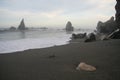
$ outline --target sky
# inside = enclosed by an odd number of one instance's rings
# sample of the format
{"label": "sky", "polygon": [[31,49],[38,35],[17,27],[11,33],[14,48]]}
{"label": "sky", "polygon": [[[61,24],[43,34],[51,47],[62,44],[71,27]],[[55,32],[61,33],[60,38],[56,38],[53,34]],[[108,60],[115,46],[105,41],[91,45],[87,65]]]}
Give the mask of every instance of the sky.
{"label": "sky", "polygon": [[69,21],[71,21],[72,25],[77,28],[95,28],[97,24],[98,21],[103,21],[103,22],[107,20],[112,16],[115,16],[115,11],[114,7],[116,3],[116,0],[0,0],[0,27],[8,27],[13,26],[18,27],[19,24],[23,17],[25,21],[25,25],[28,27],[61,27],[61,28],[65,27],[66,23]]}

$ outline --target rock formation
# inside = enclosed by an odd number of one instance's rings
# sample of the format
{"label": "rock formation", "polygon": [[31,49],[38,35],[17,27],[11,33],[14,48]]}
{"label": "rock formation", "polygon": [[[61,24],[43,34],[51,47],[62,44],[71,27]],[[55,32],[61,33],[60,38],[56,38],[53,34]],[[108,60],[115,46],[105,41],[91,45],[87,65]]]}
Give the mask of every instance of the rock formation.
{"label": "rock formation", "polygon": [[24,19],[22,19],[22,20],[19,26],[18,25],[18,30],[25,30],[26,28],[24,23]]}
{"label": "rock formation", "polygon": [[116,25],[117,23],[116,27],[117,25],[117,29],[112,32],[112,33],[107,36],[108,38],[113,39],[120,39],[120,0],[116,0],[117,2],[115,7],[116,11],[116,16],[115,14],[116,20]]}
{"label": "rock formation", "polygon": [[74,29],[71,22],[69,20],[66,25],[66,31],[73,31]]}
{"label": "rock formation", "polygon": [[114,17],[111,17],[108,21],[104,22],[99,21],[96,28],[98,30],[95,31],[96,35],[92,35],[93,39],[88,37],[85,41],[86,42],[90,42],[92,39],[93,41],[96,36],[96,40],[102,40],[115,39],[120,39],[120,0],[116,0],[117,2],[116,7],[115,5],[116,12],[116,16],[115,14],[116,19],[114,21]]}
{"label": "rock formation", "polygon": [[87,33],[81,33],[77,34],[73,33],[72,35],[72,39],[80,39],[85,38]]}
{"label": "rock formation", "polygon": [[120,0],[116,0],[117,2],[117,3],[115,7],[116,11],[116,16],[115,14],[116,18],[116,22],[119,29],[120,27]]}
{"label": "rock formation", "polygon": [[114,19],[114,17],[111,17],[108,21],[104,22],[99,21],[96,28],[98,33],[107,33],[108,34],[112,32],[117,29],[116,23]]}
{"label": "rock formation", "polygon": [[91,42],[96,40],[96,37],[94,33],[89,33],[91,34],[88,34],[84,42]]}

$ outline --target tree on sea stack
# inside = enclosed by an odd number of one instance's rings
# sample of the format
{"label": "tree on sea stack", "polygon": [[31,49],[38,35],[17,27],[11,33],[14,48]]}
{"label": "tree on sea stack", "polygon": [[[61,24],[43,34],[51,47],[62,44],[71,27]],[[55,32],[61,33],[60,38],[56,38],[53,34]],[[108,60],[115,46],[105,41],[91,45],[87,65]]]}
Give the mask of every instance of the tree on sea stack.
{"label": "tree on sea stack", "polygon": [[66,31],[74,31],[74,27],[73,27],[71,22],[69,20],[66,25]]}
{"label": "tree on sea stack", "polygon": [[21,20],[19,27],[18,25],[18,30],[25,30],[26,29],[24,21],[24,19],[22,19],[22,22]]}

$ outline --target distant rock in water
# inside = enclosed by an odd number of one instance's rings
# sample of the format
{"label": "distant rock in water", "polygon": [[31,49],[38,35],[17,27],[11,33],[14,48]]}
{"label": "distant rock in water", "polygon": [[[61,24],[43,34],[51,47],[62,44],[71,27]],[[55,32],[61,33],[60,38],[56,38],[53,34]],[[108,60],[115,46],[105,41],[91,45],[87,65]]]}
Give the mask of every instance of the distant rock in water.
{"label": "distant rock in water", "polygon": [[14,31],[17,29],[13,26],[12,25],[9,29],[9,30]]}
{"label": "distant rock in water", "polygon": [[25,30],[26,29],[24,21],[24,19],[22,19],[22,22],[21,20],[19,27],[18,25],[18,30]]}
{"label": "distant rock in water", "polygon": [[116,22],[118,27],[120,28],[120,0],[116,0],[117,2],[116,7],[115,5],[116,12],[116,16],[115,14],[116,18]]}
{"label": "distant rock in water", "polygon": [[71,22],[69,20],[66,25],[66,31],[74,31],[74,27],[73,27]]}
{"label": "distant rock in water", "polygon": [[117,25],[115,21],[113,15],[108,21],[104,22],[99,21],[96,28],[98,33],[107,33],[108,34],[116,30],[117,29]]}

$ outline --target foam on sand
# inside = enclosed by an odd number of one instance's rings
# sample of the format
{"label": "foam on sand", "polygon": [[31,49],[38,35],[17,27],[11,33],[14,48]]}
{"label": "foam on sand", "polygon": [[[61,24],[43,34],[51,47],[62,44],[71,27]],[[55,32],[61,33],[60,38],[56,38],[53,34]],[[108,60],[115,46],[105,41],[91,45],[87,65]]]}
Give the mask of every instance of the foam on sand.
{"label": "foam on sand", "polygon": [[50,47],[56,45],[63,45],[69,43],[66,41],[69,41],[69,38],[66,37],[65,39],[65,37],[63,38],[51,37],[53,38],[42,38],[44,39],[38,38],[34,39],[30,38],[26,39],[15,40],[9,41],[0,41],[0,53],[8,53],[12,52],[21,51],[29,49],[42,48]]}

